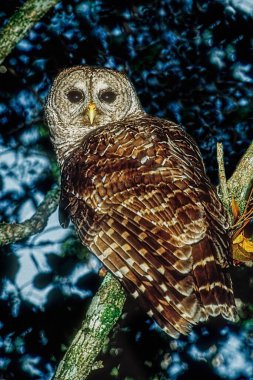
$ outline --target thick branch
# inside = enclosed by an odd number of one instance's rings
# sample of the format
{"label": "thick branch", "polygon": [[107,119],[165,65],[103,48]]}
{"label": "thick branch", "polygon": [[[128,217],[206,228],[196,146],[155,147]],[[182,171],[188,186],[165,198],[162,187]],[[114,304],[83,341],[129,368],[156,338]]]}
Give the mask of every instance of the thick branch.
{"label": "thick branch", "polygon": [[89,308],[82,326],[75,337],[59,366],[55,375],[54,380],[85,380],[92,370],[97,356],[103,347],[110,332],[117,321],[121,314],[126,297],[125,293],[119,282],[108,272],[96,295],[93,299]]}
{"label": "thick branch", "polygon": [[25,35],[30,28],[43,17],[46,12],[60,0],[27,0],[11,17],[6,25],[2,29],[0,32],[0,65],[8,55],[12,51],[15,46]]}
{"label": "thick branch", "polygon": [[22,223],[15,223],[11,224],[5,223],[0,223],[0,246],[12,243],[29,237],[43,230],[46,226],[49,216],[54,212],[57,207],[59,200],[59,189],[56,189],[49,191],[35,213],[31,218],[27,220]]}

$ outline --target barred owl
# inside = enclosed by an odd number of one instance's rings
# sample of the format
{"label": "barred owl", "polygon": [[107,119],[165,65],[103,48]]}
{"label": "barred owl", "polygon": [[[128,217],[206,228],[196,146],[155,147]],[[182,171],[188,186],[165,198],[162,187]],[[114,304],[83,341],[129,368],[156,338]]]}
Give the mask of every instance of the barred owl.
{"label": "barred owl", "polygon": [[119,280],[125,288],[141,304],[144,309],[169,335],[176,337],[180,333],[186,334],[192,325],[205,320],[210,316],[220,315],[233,320],[236,314],[231,280],[228,269],[231,260],[227,218],[214,188],[207,177],[199,150],[192,138],[179,126],[172,122],[146,114],[142,108],[132,84],[125,75],[116,71],[99,67],[79,66],[62,71],[54,82],[46,103],[46,115],[53,143],[61,170],[61,198],[59,208],[60,225],[67,227],[69,220],[73,221],[81,240]]}

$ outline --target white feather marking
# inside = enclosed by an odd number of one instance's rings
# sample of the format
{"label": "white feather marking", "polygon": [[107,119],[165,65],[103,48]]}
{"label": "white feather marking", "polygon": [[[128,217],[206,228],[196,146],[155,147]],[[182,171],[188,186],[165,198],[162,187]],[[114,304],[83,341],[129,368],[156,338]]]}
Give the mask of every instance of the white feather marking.
{"label": "white feather marking", "polygon": [[137,291],[134,291],[134,293],[132,293],[132,295],[134,298],[138,298],[139,295]]}
{"label": "white feather marking", "polygon": [[164,266],[162,266],[158,268],[159,274],[160,272],[163,276],[165,274],[165,270]]}
{"label": "white feather marking", "polygon": [[[131,266],[133,266],[134,262],[135,261],[131,258],[129,258],[125,261]],[[124,249],[123,246],[122,248]]]}
{"label": "white feather marking", "polygon": [[123,279],[123,276],[121,272],[120,271],[116,271],[115,274],[116,276],[122,279]]}
{"label": "white feather marking", "polygon": [[142,165],[143,164],[146,163],[146,162],[149,158],[146,156],[144,156],[141,160]]}
{"label": "white feather marking", "polygon": [[160,285],[161,289],[165,292],[169,289],[167,287],[164,283]]}
{"label": "white feather marking", "polygon": [[198,266],[202,266],[202,267],[206,265],[206,263],[215,261],[214,257],[213,256],[209,256],[204,259],[194,264],[192,268],[194,271]]}
{"label": "white feather marking", "polygon": [[154,314],[152,310],[150,310],[147,312],[148,316],[153,317]]}
{"label": "white feather marking", "polygon": [[140,267],[143,271],[148,272],[149,268],[149,267],[146,263],[142,263],[140,266]]}
{"label": "white feather marking", "polygon": [[129,269],[127,266],[125,266],[120,269],[121,273],[125,276],[128,272],[129,273],[130,270]]}
{"label": "white feather marking", "polygon": [[163,306],[160,304],[155,308],[159,311],[157,312],[163,312],[164,310]]}

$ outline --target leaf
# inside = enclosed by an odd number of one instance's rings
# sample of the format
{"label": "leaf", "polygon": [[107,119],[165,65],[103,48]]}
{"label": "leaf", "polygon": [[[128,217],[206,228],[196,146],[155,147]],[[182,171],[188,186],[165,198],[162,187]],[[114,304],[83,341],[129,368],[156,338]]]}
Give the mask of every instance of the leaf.
{"label": "leaf", "polygon": [[251,240],[253,236],[253,189],[252,187],[245,209],[241,215],[239,209],[238,204],[234,198],[232,198],[231,207],[235,222],[233,228],[235,229],[233,233],[232,239],[233,249],[233,259],[236,261],[246,262],[249,261],[253,261],[253,241]]}
{"label": "leaf", "polygon": [[233,259],[239,261],[243,262],[252,261],[253,259],[253,242],[244,236],[243,232],[241,232],[233,241]]}

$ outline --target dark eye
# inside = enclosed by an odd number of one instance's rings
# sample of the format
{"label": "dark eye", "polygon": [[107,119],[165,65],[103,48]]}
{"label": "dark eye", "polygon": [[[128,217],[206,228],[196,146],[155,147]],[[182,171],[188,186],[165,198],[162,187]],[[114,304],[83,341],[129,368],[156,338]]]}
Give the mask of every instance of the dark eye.
{"label": "dark eye", "polygon": [[111,91],[107,90],[109,91],[105,91],[100,94],[99,97],[100,100],[107,103],[111,103],[115,101],[117,94],[115,92]]}
{"label": "dark eye", "polygon": [[82,91],[80,90],[70,90],[67,94],[67,96],[68,100],[72,103],[77,103],[81,102],[84,98],[84,95]]}

